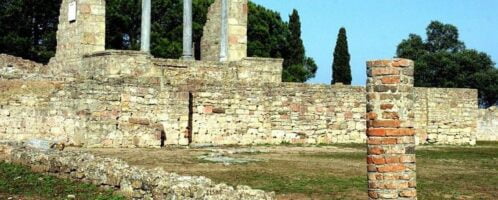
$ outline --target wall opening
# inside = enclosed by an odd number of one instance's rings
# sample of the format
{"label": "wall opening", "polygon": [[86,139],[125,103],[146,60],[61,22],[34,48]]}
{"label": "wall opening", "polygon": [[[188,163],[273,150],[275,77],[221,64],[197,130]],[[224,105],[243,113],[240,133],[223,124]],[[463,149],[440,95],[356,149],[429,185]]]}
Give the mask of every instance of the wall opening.
{"label": "wall opening", "polygon": [[192,92],[189,92],[189,102],[188,107],[189,111],[188,118],[188,125],[187,129],[188,133],[187,132],[188,143],[191,144],[192,142],[193,123],[193,96]]}
{"label": "wall opening", "polygon": [[165,145],[166,138],[166,134],[165,134],[164,130],[161,130],[160,137],[160,147],[164,147]]}

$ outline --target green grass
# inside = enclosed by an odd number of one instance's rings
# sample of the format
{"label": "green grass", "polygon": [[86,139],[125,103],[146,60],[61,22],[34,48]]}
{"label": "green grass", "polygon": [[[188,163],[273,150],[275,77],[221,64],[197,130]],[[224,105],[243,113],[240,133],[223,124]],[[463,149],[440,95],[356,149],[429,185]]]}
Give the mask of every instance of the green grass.
{"label": "green grass", "polygon": [[[345,144],[343,145],[331,145],[341,148],[357,149],[362,151],[344,152],[301,152],[283,157],[291,158],[295,157],[296,161],[281,159],[277,157],[265,163],[255,163],[217,172],[208,172],[204,174],[217,181],[226,182],[232,185],[242,184],[269,191],[275,191],[278,195],[291,194],[300,194],[317,199],[365,199],[367,184],[365,158],[365,144]],[[498,142],[480,142],[475,146],[449,146],[427,145],[417,149],[417,187],[419,199],[498,199]],[[329,163],[324,166],[323,163]]]}
{"label": "green grass", "polygon": [[112,191],[104,190],[98,188],[94,185],[81,183],[65,179],[62,179],[47,175],[35,173],[31,172],[29,168],[22,166],[0,162],[0,197],[13,195],[17,196],[28,197],[35,199],[66,199],[68,195],[75,195],[76,199],[115,200],[120,200],[125,199],[123,196],[114,195]]}

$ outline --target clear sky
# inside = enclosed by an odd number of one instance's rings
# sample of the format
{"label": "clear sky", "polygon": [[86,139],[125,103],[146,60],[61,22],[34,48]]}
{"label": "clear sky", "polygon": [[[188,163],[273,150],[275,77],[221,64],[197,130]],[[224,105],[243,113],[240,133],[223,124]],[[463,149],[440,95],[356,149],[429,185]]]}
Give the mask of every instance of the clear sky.
{"label": "clear sky", "polygon": [[284,20],[288,21],[288,17],[294,8],[298,10],[301,17],[302,29],[302,37],[307,51],[307,55],[314,58],[319,68],[315,78],[308,82],[315,83],[324,83],[329,84],[331,79],[331,72],[332,56],[339,28],[344,25],[347,32],[351,61],[353,85],[364,85],[366,78],[366,69],[365,62],[372,59],[393,58],[395,54],[397,45],[411,33],[415,33],[425,38],[425,29],[432,19],[457,26],[460,32],[460,40],[464,41],[467,47],[488,53],[492,57],[493,61],[498,62],[498,0],[252,0],[253,2],[279,12]]}

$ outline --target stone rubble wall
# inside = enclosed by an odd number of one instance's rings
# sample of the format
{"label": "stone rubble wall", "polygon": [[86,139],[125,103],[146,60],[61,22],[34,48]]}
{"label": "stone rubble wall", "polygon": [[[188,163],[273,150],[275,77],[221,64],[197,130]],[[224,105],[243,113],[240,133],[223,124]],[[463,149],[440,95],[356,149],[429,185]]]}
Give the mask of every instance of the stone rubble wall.
{"label": "stone rubble wall", "polygon": [[477,90],[471,89],[428,88],[415,88],[415,123],[417,130],[417,135],[418,143],[445,144],[467,144],[474,145],[476,141],[478,110],[478,97]]}
{"label": "stone rubble wall", "polygon": [[154,67],[149,74],[151,76],[164,77],[164,81],[176,85],[186,84],[192,80],[197,80],[210,83],[231,83],[236,82],[257,84],[264,83],[280,83],[281,81],[282,67],[283,59],[263,58],[244,58],[243,60],[236,62],[195,61],[189,61],[169,59],[158,59],[156,58],[152,60]]}
{"label": "stone rubble wall", "polygon": [[201,144],[269,144],[292,143],[316,144],[325,143],[364,143],[366,137],[364,133],[366,127],[364,115],[365,106],[364,87],[340,86],[318,85],[287,83],[280,84],[268,84],[257,87],[242,84],[232,85],[206,85],[199,88],[193,94],[193,142]]}
{"label": "stone rubble wall", "polygon": [[494,106],[487,109],[479,109],[478,123],[477,134],[477,140],[480,141],[498,141],[498,107]]}
{"label": "stone rubble wall", "polygon": [[49,77],[49,74],[47,72],[47,67],[42,64],[29,60],[24,59],[17,57],[4,54],[0,54],[0,79],[20,79],[29,80],[44,79],[44,77]]}
{"label": "stone rubble wall", "polygon": [[86,153],[78,152],[40,151],[16,147],[7,147],[3,146],[1,152],[8,162],[19,164],[30,167],[34,171],[54,175],[65,178],[91,183],[104,188],[117,190],[119,193],[132,199],[182,199],[217,200],[234,200],[238,199],[253,200],[266,200],[275,199],[275,193],[252,189],[247,186],[238,186],[234,187],[223,184],[217,184],[208,178],[196,176],[181,176],[174,173],[167,173],[162,168],[150,169],[145,169],[128,165],[127,163],[121,160],[110,158],[103,158]]}
{"label": "stone rubble wall", "polygon": [[23,141],[35,138],[63,141],[71,145],[91,147],[160,147],[162,139],[165,144],[189,144],[185,137],[188,119],[188,92],[179,92],[177,87],[162,87],[160,78],[130,79],[114,79],[110,78],[105,80],[88,80],[77,82],[1,80],[0,85],[0,140],[6,140]]}
{"label": "stone rubble wall", "polygon": [[[361,143],[365,141],[365,118],[363,113],[366,108],[363,87],[318,85],[287,83],[269,83],[257,85],[245,83],[204,83],[200,81],[191,81],[186,84],[172,85],[163,77],[93,79],[69,82],[47,81],[0,80],[0,140],[13,140],[20,141],[35,138],[41,138],[65,141],[69,144],[90,147],[158,147],[162,145],[188,145],[189,117],[192,124],[192,142],[200,144],[233,144],[296,143]],[[475,90],[437,89],[421,89],[430,92],[424,96],[414,95],[418,98],[430,96],[425,100],[417,99],[415,109],[415,125],[420,143],[451,144],[475,144],[477,120],[476,95]],[[193,111],[191,119],[189,116],[189,103]]]}

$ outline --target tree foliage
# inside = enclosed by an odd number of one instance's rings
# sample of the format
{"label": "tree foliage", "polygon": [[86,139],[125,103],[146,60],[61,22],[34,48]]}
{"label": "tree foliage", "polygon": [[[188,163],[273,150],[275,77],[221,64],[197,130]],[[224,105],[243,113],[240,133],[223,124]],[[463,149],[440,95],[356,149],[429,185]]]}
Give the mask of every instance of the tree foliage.
{"label": "tree foliage", "polygon": [[498,99],[498,70],[488,54],[472,49],[467,49],[462,41],[459,40],[458,29],[452,25],[434,21],[427,28],[427,40],[425,41],[419,36],[414,34],[410,34],[409,38],[404,40],[398,45],[397,52],[398,57],[408,58],[415,61],[415,86],[424,87],[472,88],[479,89],[479,98],[481,106],[488,106],[496,104]]}
{"label": "tree foliage", "polygon": [[352,80],[350,62],[350,56],[348,48],[348,44],[347,40],[346,29],[342,27],[339,31],[337,40],[334,52],[334,58],[332,68],[332,84],[338,83],[342,83],[350,86]]}
{"label": "tree foliage", "polygon": [[55,55],[56,41],[55,37],[56,33],[61,0],[2,0],[0,3],[0,53],[4,53],[43,63],[47,63],[51,57]]}
{"label": "tree foliage", "polygon": [[317,66],[315,62],[312,58],[306,57],[305,50],[301,36],[301,27],[300,18],[298,13],[295,9],[290,16],[289,23],[285,23],[281,18],[279,13],[269,10],[259,5],[249,3],[248,43],[248,56],[268,57],[279,58],[284,58],[282,80],[288,82],[304,82],[314,77],[317,70]]}

